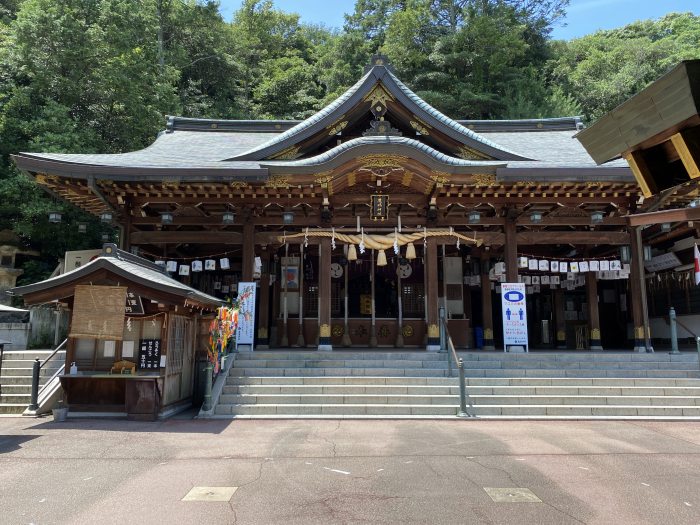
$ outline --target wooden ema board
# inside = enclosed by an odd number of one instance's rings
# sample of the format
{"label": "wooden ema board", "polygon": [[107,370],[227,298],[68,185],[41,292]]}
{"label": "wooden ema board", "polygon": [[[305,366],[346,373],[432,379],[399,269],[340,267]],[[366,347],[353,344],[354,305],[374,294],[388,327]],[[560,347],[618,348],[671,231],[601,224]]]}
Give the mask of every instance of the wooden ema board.
{"label": "wooden ema board", "polygon": [[125,308],[127,294],[127,288],[118,286],[106,286],[76,285],[75,292],[70,337],[107,340],[123,340]]}

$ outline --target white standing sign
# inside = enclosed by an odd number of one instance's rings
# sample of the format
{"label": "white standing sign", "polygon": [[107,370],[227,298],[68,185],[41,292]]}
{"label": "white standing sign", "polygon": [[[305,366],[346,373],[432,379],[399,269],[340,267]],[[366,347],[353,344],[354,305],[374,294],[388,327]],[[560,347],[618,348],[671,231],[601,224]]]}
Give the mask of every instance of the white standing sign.
{"label": "white standing sign", "polygon": [[239,307],[238,324],[236,332],[236,346],[237,348],[243,345],[249,345],[252,351],[254,343],[255,321],[256,282],[238,282],[238,295]]}
{"label": "white standing sign", "polygon": [[504,343],[504,351],[508,351],[510,347],[517,346],[522,347],[526,352],[529,351],[528,346],[528,335],[526,305],[526,288],[524,283],[501,283],[502,310]]}

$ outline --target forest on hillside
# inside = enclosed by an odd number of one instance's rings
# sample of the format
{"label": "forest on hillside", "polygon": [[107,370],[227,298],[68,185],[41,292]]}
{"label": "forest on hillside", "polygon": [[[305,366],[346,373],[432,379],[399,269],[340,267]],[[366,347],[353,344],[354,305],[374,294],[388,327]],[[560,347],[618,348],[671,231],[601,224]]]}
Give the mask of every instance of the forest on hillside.
{"label": "forest on hillside", "polygon": [[[14,229],[23,243],[41,251],[45,260],[25,263],[25,282],[44,274],[66,250],[99,246],[107,227],[47,195],[13,167],[8,155],[20,151],[117,153],[141,148],[151,143],[165,124],[165,115],[235,119],[301,119],[311,115],[356,82],[373,53],[387,54],[398,76],[421,97],[451,117],[461,119],[529,118],[580,115],[589,123],[609,111],[682,60],[700,57],[700,15],[676,13],[567,41],[552,40],[551,32],[564,16],[569,0],[358,0],[341,30],[301,23],[298,15],[277,9],[271,0],[246,0],[230,21],[222,19],[217,1],[199,0],[3,0],[0,4],[0,229]],[[48,224],[48,210],[62,210],[65,219],[61,225]],[[89,222],[88,234],[77,233],[76,222]]]}

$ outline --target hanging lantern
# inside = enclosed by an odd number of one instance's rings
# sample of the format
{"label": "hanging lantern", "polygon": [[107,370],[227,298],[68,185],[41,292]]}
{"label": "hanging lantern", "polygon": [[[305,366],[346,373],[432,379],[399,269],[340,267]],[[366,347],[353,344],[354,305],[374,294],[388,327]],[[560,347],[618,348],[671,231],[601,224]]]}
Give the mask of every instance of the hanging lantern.
{"label": "hanging lantern", "polygon": [[100,214],[100,221],[103,223],[110,223],[112,220],[113,216],[111,212],[104,212]]}
{"label": "hanging lantern", "polygon": [[78,223],[78,232],[81,233],[86,233],[87,231],[87,223]]}
{"label": "hanging lantern", "polygon": [[604,215],[602,211],[595,211],[591,213],[591,223],[594,224],[598,224],[602,223],[604,219]]}
{"label": "hanging lantern", "polygon": [[357,259],[357,253],[356,248],[354,244],[350,244],[348,248],[348,250],[347,257],[348,261],[356,261]]}
{"label": "hanging lantern", "polygon": [[542,213],[538,211],[533,211],[530,215],[530,219],[532,223],[541,223],[542,219]]}
{"label": "hanging lantern", "polygon": [[283,223],[287,225],[289,224],[293,224],[294,220],[294,215],[293,211],[289,210],[285,210],[282,215]]}
{"label": "hanging lantern", "polygon": [[476,224],[480,223],[481,217],[481,213],[478,211],[474,210],[468,213],[468,220],[469,224]]}
{"label": "hanging lantern", "polygon": [[173,220],[173,214],[169,212],[165,212],[161,213],[161,223],[164,224],[172,224]]}
{"label": "hanging lantern", "polygon": [[48,217],[49,222],[52,223],[56,224],[61,222],[62,218],[62,214],[60,212],[54,211],[53,212],[49,212]]}
{"label": "hanging lantern", "polygon": [[671,223],[662,223],[661,226],[661,231],[664,232],[670,232],[671,230]]}
{"label": "hanging lantern", "polygon": [[387,260],[386,255],[384,250],[380,250],[378,251],[377,260],[377,266],[386,266],[387,264]]}
{"label": "hanging lantern", "polygon": [[407,244],[406,251],[406,259],[411,260],[416,259],[416,252],[414,244],[412,242]]}
{"label": "hanging lantern", "polygon": [[234,212],[230,211],[225,211],[222,216],[222,223],[225,224],[233,224],[235,220],[235,216]]}
{"label": "hanging lantern", "polygon": [[620,257],[622,262],[625,263],[629,263],[631,259],[630,247],[626,245],[622,245],[621,247],[620,245]]}

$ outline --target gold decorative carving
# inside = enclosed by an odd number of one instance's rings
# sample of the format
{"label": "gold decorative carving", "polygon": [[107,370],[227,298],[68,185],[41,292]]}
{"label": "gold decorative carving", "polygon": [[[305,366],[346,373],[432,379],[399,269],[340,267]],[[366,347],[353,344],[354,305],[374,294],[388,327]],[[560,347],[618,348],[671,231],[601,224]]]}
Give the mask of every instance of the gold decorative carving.
{"label": "gold decorative carving", "polygon": [[332,336],[335,337],[340,337],[344,335],[344,327],[340,325],[333,325],[332,330]]}
{"label": "gold decorative carving", "polygon": [[299,155],[299,146],[292,146],[285,149],[278,153],[271,156],[272,159],[279,160],[292,160],[296,159]]}
{"label": "gold decorative carving", "polygon": [[244,181],[233,181],[230,183],[230,187],[235,190],[239,190],[250,187],[248,183]]}
{"label": "gold decorative carving", "polygon": [[486,328],[484,331],[484,339],[488,341],[493,341],[493,330],[489,328]]}
{"label": "gold decorative carving", "polygon": [[475,174],[472,178],[472,183],[476,186],[491,186],[496,185],[496,176],[491,174]]}
{"label": "gold decorative carving", "polygon": [[388,102],[394,100],[394,98],[383,85],[380,81],[375,86],[363,99],[365,101],[369,101],[373,105],[380,104],[386,107]]}
{"label": "gold decorative carving", "polygon": [[286,176],[271,176],[267,181],[264,186],[268,188],[272,188],[276,189],[281,188],[290,188],[290,177]]}
{"label": "gold decorative carving", "polygon": [[329,324],[322,324],[320,327],[320,337],[324,338],[328,338],[331,337],[331,328]]}
{"label": "gold decorative carving", "polygon": [[403,169],[400,163],[407,160],[407,156],[380,154],[374,154],[372,155],[367,155],[359,157],[358,161],[362,166],[363,169],[389,168],[394,169]]}
{"label": "gold decorative carving", "polygon": [[326,130],[329,130],[328,133],[329,136],[335,135],[347,127],[348,121],[343,119],[346,117],[343,115],[330,125],[326,127]]}
{"label": "gold decorative carving", "polygon": [[41,185],[48,185],[56,183],[59,181],[59,177],[54,175],[40,174],[36,174],[34,178],[37,183]]}
{"label": "gold decorative carving", "polygon": [[355,185],[356,183],[356,176],[355,172],[351,172],[348,176],[348,186],[351,187]]}
{"label": "gold decorative carving", "polygon": [[598,342],[601,338],[601,333],[600,329],[596,328],[595,328],[591,330],[590,337],[593,340],[597,340]]}
{"label": "gold decorative carving", "polygon": [[332,172],[329,171],[316,174],[314,178],[316,184],[318,184],[322,186],[326,185],[333,180],[333,177]]}
{"label": "gold decorative carving", "polygon": [[404,325],[402,329],[402,335],[405,337],[411,337],[414,335],[414,331],[413,326],[409,325]]}
{"label": "gold decorative carving", "polygon": [[436,183],[441,185],[449,182],[451,175],[451,174],[444,172],[435,172],[434,174],[430,176],[430,179],[434,181]]}
{"label": "gold decorative carving", "polygon": [[411,120],[410,123],[411,127],[422,135],[426,135],[427,136],[431,134],[429,130],[431,127],[416,116],[412,115],[415,120]]}
{"label": "gold decorative carving", "polygon": [[634,330],[634,338],[637,339],[644,339],[644,332],[645,332],[643,327],[635,327]]}
{"label": "gold decorative carving", "polygon": [[437,325],[435,324],[430,324],[428,327],[428,337],[431,338],[439,338],[440,336],[439,329]]}
{"label": "gold decorative carving", "polygon": [[458,157],[467,160],[488,160],[492,158],[484,154],[475,149],[465,145],[461,145],[457,153]]}
{"label": "gold decorative carving", "polygon": [[409,171],[405,171],[401,182],[403,186],[408,187],[410,186],[412,180],[413,174]]}
{"label": "gold decorative carving", "polygon": [[557,341],[565,341],[566,339],[566,335],[564,330],[558,330],[556,336]]}
{"label": "gold decorative carving", "polygon": [[262,326],[258,328],[258,337],[261,339],[267,339],[268,337],[268,331],[267,327],[262,327]]}

